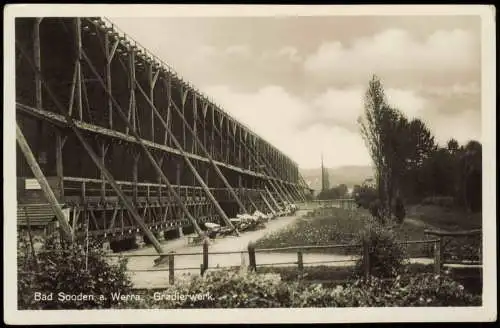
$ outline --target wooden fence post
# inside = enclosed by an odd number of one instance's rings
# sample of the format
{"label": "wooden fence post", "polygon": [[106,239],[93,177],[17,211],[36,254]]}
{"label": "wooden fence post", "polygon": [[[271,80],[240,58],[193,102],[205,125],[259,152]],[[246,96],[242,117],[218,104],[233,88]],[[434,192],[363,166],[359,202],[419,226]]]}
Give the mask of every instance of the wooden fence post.
{"label": "wooden fence post", "polygon": [[205,238],[203,242],[203,253],[202,274],[203,276],[204,272],[208,269],[208,248],[209,244],[208,238]]}
{"label": "wooden fence post", "polygon": [[254,244],[250,243],[248,244],[249,262],[249,271],[256,270],[256,261],[255,252],[255,248]]}
{"label": "wooden fence post", "polygon": [[363,240],[363,268],[365,279],[369,279],[371,273],[370,262],[370,251],[368,242],[365,240]]}
{"label": "wooden fence post", "polygon": [[300,250],[297,252],[298,260],[298,266],[299,274],[300,276],[303,272],[304,267],[303,258],[303,254],[302,250]]}
{"label": "wooden fence post", "polygon": [[172,250],[168,256],[169,270],[169,284],[173,284],[174,282],[174,270],[175,266],[174,261],[175,258],[174,253]]}
{"label": "wooden fence post", "polygon": [[434,247],[434,270],[436,274],[439,274],[441,271],[443,263],[443,238],[439,238],[439,240],[435,242]]}

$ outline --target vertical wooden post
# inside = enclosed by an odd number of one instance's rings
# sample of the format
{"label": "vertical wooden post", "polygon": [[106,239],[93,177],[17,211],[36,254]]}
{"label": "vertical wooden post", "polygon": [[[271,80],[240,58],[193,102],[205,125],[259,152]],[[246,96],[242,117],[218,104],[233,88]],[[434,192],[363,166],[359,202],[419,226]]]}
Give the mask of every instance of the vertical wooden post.
{"label": "vertical wooden post", "polygon": [[181,165],[179,161],[176,161],[176,183],[178,192],[180,193],[181,187]]}
{"label": "vertical wooden post", "polygon": [[166,90],[168,104],[167,105],[167,112],[166,119],[167,127],[165,127],[164,143],[165,145],[169,145],[170,144],[169,140],[169,136],[168,132],[171,127],[171,114],[172,116],[171,109],[171,104],[172,100],[171,95],[171,84],[170,75],[167,75],[167,77],[163,78],[163,84]]}
{"label": "vertical wooden post", "polygon": [[198,137],[197,133],[197,124],[198,112],[198,108],[197,104],[198,102],[196,93],[193,92],[193,99],[192,97],[193,105],[193,133],[195,137],[191,145],[191,152],[195,154],[197,153],[197,144],[195,139]]}
{"label": "vertical wooden post", "polygon": [[60,192],[59,194],[61,203],[65,202],[64,201],[64,191],[63,170],[63,155],[62,150],[63,146],[62,137],[60,131],[56,130],[56,173],[58,180],[58,184]]}
{"label": "vertical wooden post", "polygon": [[256,271],[256,261],[255,246],[253,243],[249,243],[248,245],[249,261],[249,268],[248,266],[249,271]]}
{"label": "vertical wooden post", "polygon": [[210,105],[211,119],[212,120],[211,124],[211,128],[210,147],[212,157],[215,158],[215,117],[214,119],[215,113],[214,107],[211,103]]}
{"label": "vertical wooden post", "polygon": [[203,243],[203,255],[202,272],[202,276],[208,269],[208,264],[209,266],[208,257],[208,249],[209,247],[208,242],[208,238],[204,238]]}
{"label": "vertical wooden post", "polygon": [[[104,204],[106,197],[106,193],[105,189],[106,187],[106,183],[104,174],[101,169],[100,177],[101,181],[101,200]],[[104,142],[101,142],[101,150],[100,148],[101,154],[101,163],[104,168],[105,165],[105,160],[106,150],[107,150],[105,145]]]}
{"label": "vertical wooden post", "polygon": [[369,279],[371,274],[370,259],[370,251],[368,242],[365,240],[363,240],[363,266],[364,276],[367,281]]}
{"label": "vertical wooden post", "polygon": [[136,203],[137,203],[138,199],[138,167],[139,157],[140,157],[139,153],[135,153],[134,155],[133,153],[133,170],[132,174],[133,178],[133,202]]}
{"label": "vertical wooden post", "polygon": [[439,238],[439,240],[434,243],[434,271],[436,274],[440,274],[442,266],[441,257],[441,238]]}
{"label": "vertical wooden post", "polygon": [[42,109],[42,83],[40,74],[41,70],[41,58],[40,35],[40,28],[41,18],[35,18],[34,31],[34,62],[36,70],[35,73],[35,91],[36,109]]}
{"label": "vertical wooden post", "polygon": [[81,67],[82,57],[81,50],[82,46],[81,31],[81,18],[76,17],[75,20],[75,24],[76,44],[77,48],[76,50],[77,54],[76,71],[76,76],[77,106],[79,120],[83,120],[83,115],[82,92],[82,76]]}
{"label": "vertical wooden post", "polygon": [[175,258],[174,253],[175,252],[171,251],[168,256],[169,274],[169,284],[173,284],[175,275],[174,276],[175,264]]}
{"label": "vertical wooden post", "polygon": [[[34,53],[35,77],[35,94],[36,108],[40,110],[43,109],[42,98],[42,78],[40,73],[41,71],[41,51],[40,32],[40,28],[41,18],[35,18],[33,39]],[[35,152],[35,156],[39,159],[40,164],[47,164],[44,162],[42,163],[43,156],[42,153],[45,141],[44,130],[44,124],[42,120],[38,120],[37,125],[38,135],[39,137],[36,145],[34,148]]]}
{"label": "vertical wooden post", "polygon": [[135,93],[136,89],[135,79],[136,81],[135,62],[135,51],[132,50],[130,53],[130,72],[131,94],[131,115],[133,132],[137,130],[136,115],[136,97]]}
{"label": "vertical wooden post", "polygon": [[85,204],[86,202],[86,183],[84,180],[81,185],[81,200],[82,204]]}
{"label": "vertical wooden post", "polygon": [[[184,88],[181,88],[181,102],[181,111],[180,115],[184,118],[185,118],[185,104],[187,97],[188,93],[188,89],[184,90]],[[186,149],[186,142],[187,144],[186,135],[186,131],[184,123],[182,126],[182,148],[185,149]]]}
{"label": "vertical wooden post", "polygon": [[297,252],[298,260],[298,266],[299,274],[301,274],[302,273],[304,268],[303,263],[303,254],[302,250],[300,250]]}
{"label": "vertical wooden post", "polygon": [[[110,49],[109,34],[105,32],[104,44],[105,43],[106,66],[106,85],[108,89],[111,93],[112,88],[111,81],[111,64],[112,58],[110,53]],[[108,94],[107,96],[108,110],[108,127],[113,130],[112,108],[112,103],[111,98]]]}
{"label": "vertical wooden post", "polygon": [[[162,203],[161,202],[162,192],[162,188],[161,183],[162,185],[162,180],[160,175],[158,175],[158,185],[157,194],[158,202]],[[164,157],[162,156],[158,162],[159,166],[162,167],[163,165]]]}
{"label": "vertical wooden post", "polygon": [[[155,78],[153,74],[153,61],[151,61],[148,66],[148,73],[150,90],[150,94],[149,94],[151,102],[155,103],[154,102],[154,96]],[[155,127],[154,120],[155,118],[154,111],[151,107],[151,120],[150,124],[151,134],[151,141],[155,142],[155,130],[154,132]]]}

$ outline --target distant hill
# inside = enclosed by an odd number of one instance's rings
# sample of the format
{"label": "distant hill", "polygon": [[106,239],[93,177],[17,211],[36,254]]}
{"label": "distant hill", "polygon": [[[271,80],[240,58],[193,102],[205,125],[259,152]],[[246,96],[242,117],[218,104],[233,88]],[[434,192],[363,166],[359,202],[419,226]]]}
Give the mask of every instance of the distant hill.
{"label": "distant hill", "polygon": [[[372,166],[340,166],[342,167],[328,168],[330,186],[332,187],[341,184],[346,184],[350,190],[354,185],[362,183],[365,179],[374,177]],[[321,168],[315,168],[313,169],[299,169],[306,182],[310,187],[316,191],[321,191]]]}

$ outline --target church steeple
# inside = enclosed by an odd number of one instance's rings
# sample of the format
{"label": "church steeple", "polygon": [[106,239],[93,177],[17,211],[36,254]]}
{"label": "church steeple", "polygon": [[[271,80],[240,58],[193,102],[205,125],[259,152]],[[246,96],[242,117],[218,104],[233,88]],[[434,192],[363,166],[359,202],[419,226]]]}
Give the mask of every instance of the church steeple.
{"label": "church steeple", "polygon": [[322,179],[322,191],[328,190],[329,188],[329,182],[328,169],[325,169],[324,165],[323,154],[322,152],[321,154],[321,168],[322,176],[321,181]]}

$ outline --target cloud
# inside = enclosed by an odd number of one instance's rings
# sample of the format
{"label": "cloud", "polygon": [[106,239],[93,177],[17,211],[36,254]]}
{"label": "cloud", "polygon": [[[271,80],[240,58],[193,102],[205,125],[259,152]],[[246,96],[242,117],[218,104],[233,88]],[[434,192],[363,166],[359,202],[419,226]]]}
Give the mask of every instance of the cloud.
{"label": "cloud", "polygon": [[[307,124],[313,122],[322,123],[328,125],[332,124],[341,126],[352,131],[358,131],[357,118],[363,114],[365,89],[359,86],[342,89],[330,88],[325,92],[319,95],[313,100],[312,104],[315,109],[315,115],[303,123]],[[389,104],[401,111],[410,119],[420,116],[429,104],[427,100],[414,91],[410,90],[393,88],[388,88],[385,91]]]}
{"label": "cloud", "polygon": [[284,46],[284,47],[270,51],[264,51],[260,57],[261,60],[266,61],[272,61],[281,60],[279,61],[285,60],[291,63],[299,63],[303,61],[303,57],[299,53],[296,47],[292,46]]}
{"label": "cloud", "polygon": [[389,29],[370,37],[355,38],[352,43],[347,44],[336,41],[323,42],[315,52],[308,56],[304,63],[305,71],[318,77],[335,79],[340,76],[349,79],[365,78],[370,75],[377,72],[404,74],[403,71],[414,71],[433,75],[459,71],[465,71],[476,68],[479,64],[479,48],[473,34],[469,31],[460,29],[436,31],[423,40],[413,37],[407,30],[399,29]]}
{"label": "cloud", "polygon": [[449,98],[453,97],[476,96],[480,95],[481,91],[479,84],[476,82],[472,82],[468,83],[455,83],[451,85],[445,86],[437,86],[430,88],[421,87],[421,91],[430,96]]}
{"label": "cloud", "polygon": [[[331,88],[310,98],[296,97],[280,86],[272,85],[263,87],[254,92],[242,92],[225,85],[203,87],[202,90],[213,97],[217,103],[234,117],[248,126],[255,132],[296,161],[302,167],[318,167],[321,152],[325,153],[325,165],[333,167],[343,165],[369,165],[371,161],[359,131],[357,119],[363,112],[364,88],[358,87],[341,89]],[[386,93],[389,103],[403,112],[410,119],[417,117],[425,122],[439,143],[443,144],[452,137],[463,143],[471,139],[481,140],[481,113],[474,109],[458,111],[451,115],[438,110],[433,101],[412,90],[393,88],[387,88]]]}
{"label": "cloud", "polygon": [[226,55],[233,56],[235,55],[238,56],[245,56],[243,57],[249,56],[251,55],[251,51],[249,46],[247,45],[233,45],[228,47],[222,52]]}
{"label": "cloud", "polygon": [[317,167],[319,164],[321,151],[325,153],[325,163],[330,166],[349,165],[365,165],[370,163],[363,141],[357,132],[347,130],[337,124],[328,125],[317,123],[312,123],[306,126],[301,125],[303,121],[314,113],[316,104],[320,104],[321,100],[311,102],[301,98],[293,96],[280,86],[266,86],[253,93],[238,92],[227,86],[210,86],[202,89],[212,95],[215,100],[234,117],[244,123],[257,133],[293,159],[298,162],[300,167]]}
{"label": "cloud", "polygon": [[452,138],[456,139],[459,143],[464,144],[471,140],[481,141],[482,136],[481,133],[481,112],[473,109],[465,110],[453,115],[447,115],[440,112],[427,112],[422,118],[433,134],[437,142],[441,145],[445,145],[447,141]]}

